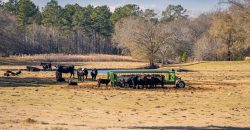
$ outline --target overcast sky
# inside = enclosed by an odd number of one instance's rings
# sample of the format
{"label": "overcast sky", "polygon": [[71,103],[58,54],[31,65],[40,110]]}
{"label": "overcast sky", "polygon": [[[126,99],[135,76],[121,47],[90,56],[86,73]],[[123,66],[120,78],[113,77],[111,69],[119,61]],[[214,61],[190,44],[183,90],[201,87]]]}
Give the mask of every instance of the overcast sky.
{"label": "overcast sky", "polygon": [[[173,4],[175,5],[179,4],[189,11],[189,13],[194,15],[197,14],[205,12],[212,11],[217,9],[222,5],[218,5],[218,1],[220,0],[58,0],[58,2],[61,6],[65,6],[67,4],[72,4],[77,3],[82,6],[85,6],[90,4],[95,6],[104,5],[108,5],[111,11],[114,11],[115,8],[126,4],[135,4],[139,5],[142,9],[149,8],[154,9],[158,11],[161,11],[165,9],[169,4]],[[33,0],[33,2],[41,8],[42,7],[44,7],[49,0]],[[7,1],[9,0],[5,0],[3,1]]]}

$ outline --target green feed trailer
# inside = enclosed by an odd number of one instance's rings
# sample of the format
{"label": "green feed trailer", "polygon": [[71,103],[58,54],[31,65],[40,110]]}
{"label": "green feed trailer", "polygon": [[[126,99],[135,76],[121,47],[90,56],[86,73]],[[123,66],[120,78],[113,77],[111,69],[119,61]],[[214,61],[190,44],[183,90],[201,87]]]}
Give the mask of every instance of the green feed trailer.
{"label": "green feed trailer", "polygon": [[119,75],[139,75],[150,74],[148,75],[157,74],[164,75],[165,77],[165,79],[164,84],[167,85],[174,85],[178,88],[184,88],[185,86],[185,82],[181,80],[181,78],[176,76],[175,71],[169,70],[116,70],[112,71],[109,71],[107,74],[107,79],[110,79],[111,83],[112,86],[115,87],[117,86],[117,80]]}

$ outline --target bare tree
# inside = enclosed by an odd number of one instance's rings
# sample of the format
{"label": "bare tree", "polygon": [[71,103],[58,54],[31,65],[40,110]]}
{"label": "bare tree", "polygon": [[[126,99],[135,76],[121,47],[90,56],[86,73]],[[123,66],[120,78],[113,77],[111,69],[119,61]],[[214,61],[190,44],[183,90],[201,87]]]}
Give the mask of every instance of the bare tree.
{"label": "bare tree", "polygon": [[169,39],[170,34],[163,28],[163,24],[155,24],[140,17],[131,16],[123,19],[116,24],[115,27],[115,32],[113,35],[113,41],[116,42],[118,47],[124,48],[128,49],[131,55],[137,58],[142,58],[148,60],[150,64],[150,66],[154,66],[154,62],[158,57],[158,53],[162,45],[166,44]]}

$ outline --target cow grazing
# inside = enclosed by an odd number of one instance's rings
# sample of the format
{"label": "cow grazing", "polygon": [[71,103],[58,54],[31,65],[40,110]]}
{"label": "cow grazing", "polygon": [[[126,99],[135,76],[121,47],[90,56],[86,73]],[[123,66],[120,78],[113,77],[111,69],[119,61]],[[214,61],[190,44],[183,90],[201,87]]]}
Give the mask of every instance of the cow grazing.
{"label": "cow grazing", "polygon": [[70,73],[71,74],[70,77],[71,79],[72,75],[74,79],[74,65],[64,66],[66,65],[56,65],[58,66],[54,66],[58,69],[55,71],[62,73]]}
{"label": "cow grazing", "polygon": [[42,66],[44,71],[51,71],[52,69],[52,64],[51,63],[43,62],[39,65]]}
{"label": "cow grazing", "polygon": [[152,77],[153,81],[153,84],[155,88],[157,85],[161,85],[161,87],[164,87],[165,76],[163,75],[152,75],[153,79]]}
{"label": "cow grazing", "polygon": [[98,86],[99,88],[101,84],[106,84],[107,87],[108,83],[109,85],[110,79],[98,79]]}
{"label": "cow grazing", "polygon": [[41,69],[34,67],[30,66],[26,66],[26,70],[29,71],[34,71],[32,72],[38,71],[42,70]]}
{"label": "cow grazing", "polygon": [[120,87],[131,87],[133,84],[132,80],[133,76],[131,75],[123,75],[119,76],[118,80],[120,83]]}
{"label": "cow grazing", "polygon": [[93,69],[91,72],[92,80],[96,80],[97,74],[98,74],[98,70],[97,69]]}

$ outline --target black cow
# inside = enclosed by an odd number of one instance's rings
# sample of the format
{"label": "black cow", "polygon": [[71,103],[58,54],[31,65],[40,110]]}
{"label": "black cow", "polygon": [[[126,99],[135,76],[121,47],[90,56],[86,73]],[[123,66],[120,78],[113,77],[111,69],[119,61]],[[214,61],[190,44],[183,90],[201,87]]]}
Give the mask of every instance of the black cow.
{"label": "black cow", "polygon": [[7,70],[4,74],[4,76],[8,76],[6,77],[11,76],[19,76],[17,75],[21,74],[21,70],[16,71],[18,72],[12,72],[14,71]]}
{"label": "black cow", "polygon": [[98,74],[98,70],[96,69],[92,69],[91,73],[92,79],[92,80],[96,80],[96,78]]}
{"label": "black cow", "polygon": [[36,68],[38,67],[26,66],[27,71],[40,71],[42,69]]}
{"label": "black cow", "polygon": [[118,77],[118,83],[119,81],[118,85],[121,87],[128,87],[126,86],[131,87],[132,83],[132,75],[122,75]]}
{"label": "black cow", "polygon": [[77,70],[77,74],[79,82],[80,81],[84,81],[84,75],[87,80],[88,75],[88,71],[85,67],[84,69],[80,68],[78,69]]}
{"label": "black cow", "polygon": [[148,88],[157,87],[157,85],[161,85],[163,88],[164,84],[164,79],[166,78],[162,75],[142,75],[144,76],[139,76],[138,79],[138,85],[141,85],[143,89],[144,88]]}
{"label": "black cow", "polygon": [[52,64],[51,63],[43,62],[39,65],[42,66],[44,71],[51,71],[52,69]]}
{"label": "black cow", "polygon": [[109,85],[110,79],[98,79],[98,86],[99,88],[101,84],[106,84],[107,87],[108,83]]}
{"label": "black cow", "polygon": [[88,77],[88,69],[84,68],[83,70],[85,78],[86,80]]}
{"label": "black cow", "polygon": [[119,75],[117,82],[118,80],[117,84],[118,86],[123,87],[131,87],[129,88],[133,87],[133,88],[137,87],[138,83],[138,76],[136,75],[121,75],[120,77]]}
{"label": "black cow", "polygon": [[71,74],[70,77],[71,79],[72,75],[74,79],[74,65],[64,66],[66,65],[58,65],[56,66],[57,70],[55,70],[61,73],[70,73]]}
{"label": "black cow", "polygon": [[161,85],[161,87],[164,87],[165,76],[163,75],[152,75],[153,79],[152,77],[153,81],[153,84],[155,88],[157,85]]}

